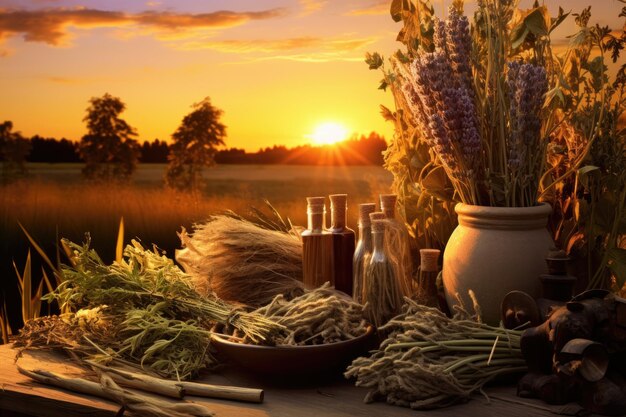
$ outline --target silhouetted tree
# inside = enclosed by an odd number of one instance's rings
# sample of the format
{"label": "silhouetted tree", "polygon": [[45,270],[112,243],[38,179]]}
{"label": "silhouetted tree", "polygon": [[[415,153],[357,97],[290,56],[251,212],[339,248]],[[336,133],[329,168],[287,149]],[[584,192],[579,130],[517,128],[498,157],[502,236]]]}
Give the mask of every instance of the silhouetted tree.
{"label": "silhouetted tree", "polygon": [[144,141],[141,147],[141,155],[139,159],[141,163],[166,163],[168,158],[169,150],[169,146],[167,142],[156,139],[152,142]]}
{"label": "silhouetted tree", "polygon": [[125,104],[118,98],[107,93],[101,97],[93,97],[89,100],[90,105],[87,109],[87,114],[83,121],[87,123],[88,133],[80,139],[79,152],[85,163],[83,171],[85,177],[92,180],[105,181],[117,180],[122,181],[128,180],[135,171],[139,155],[139,145],[133,137],[137,135],[135,130],[118,116],[125,110]]}
{"label": "silhouetted tree", "polygon": [[226,135],[226,126],[219,121],[223,111],[211,105],[210,98],[206,97],[203,101],[192,105],[193,111],[185,116],[180,126],[172,136],[173,141],[168,158],[169,163],[165,175],[166,184],[171,187],[185,190],[189,189],[196,190],[202,186],[202,168],[214,165],[214,157],[217,146],[224,145],[224,139]]}
{"label": "silhouetted tree", "polygon": [[43,138],[35,134],[30,140],[32,145],[32,149],[28,158],[28,161],[33,162],[50,162],[54,163],[65,162],[81,162],[78,152],[78,143],[70,141],[64,138],[58,140],[54,138]]}
{"label": "silhouetted tree", "polygon": [[230,149],[221,150],[215,154],[215,162],[219,164],[246,164],[251,163],[249,156],[244,149],[234,148],[228,148]]}
{"label": "silhouetted tree", "polygon": [[13,132],[13,123],[10,121],[6,121],[0,125],[0,159],[2,162],[2,177],[3,181],[7,181],[27,175],[26,159],[31,150],[31,145],[29,141],[21,136],[20,132]]}
{"label": "silhouetted tree", "polygon": [[383,136],[375,132],[371,132],[368,136],[355,134],[348,140],[332,145],[313,146],[309,145],[303,145],[291,148],[280,145],[262,148],[256,152],[248,153],[242,149],[232,148],[218,151],[215,157],[216,162],[226,164],[270,164],[315,165],[376,165],[381,166],[383,162],[383,152],[387,149],[387,144]]}

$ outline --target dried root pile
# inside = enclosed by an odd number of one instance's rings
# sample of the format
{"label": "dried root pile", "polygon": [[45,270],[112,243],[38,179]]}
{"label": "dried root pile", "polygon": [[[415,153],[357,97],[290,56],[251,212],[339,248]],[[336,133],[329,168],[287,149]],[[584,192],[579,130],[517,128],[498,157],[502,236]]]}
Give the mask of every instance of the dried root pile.
{"label": "dried root pile", "polygon": [[89,249],[89,242],[81,246],[65,241],[73,253],[72,266],[62,267],[63,281],[55,291],[46,297],[50,300],[57,300],[62,310],[69,312],[61,317],[44,318],[27,323],[17,340],[17,344],[22,347],[53,348],[60,347],[91,356],[95,355],[123,361],[158,373],[163,376],[188,379],[213,363],[207,351],[211,334],[210,329],[217,323],[231,326],[258,343],[272,338],[272,334],[282,330],[282,326],[258,314],[246,312],[223,301],[213,295],[201,296],[194,290],[189,277],[170,260],[156,251],[145,250],[136,240],[125,248],[123,259],[106,266],[95,251]]}
{"label": "dried root pile", "polygon": [[[366,331],[367,324],[363,317],[362,306],[346,296],[339,293],[326,282],[322,287],[308,291],[304,295],[288,301],[283,295],[276,296],[272,302],[265,306],[254,311],[254,313],[261,315],[283,326],[285,329],[274,335],[274,338],[268,341],[276,345],[285,345],[296,346],[325,344],[348,340],[363,335]],[[241,332],[235,331],[234,336],[240,336]],[[246,337],[243,342],[248,342]]]}
{"label": "dried root pile", "polygon": [[302,275],[302,244],[296,233],[270,229],[266,223],[262,227],[250,221],[231,215],[213,216],[207,223],[195,225],[192,236],[184,230],[179,235],[184,249],[177,251],[176,259],[193,278],[194,285],[199,292],[206,294],[213,292],[224,300],[241,303],[254,307],[258,307],[268,304],[278,293],[290,298],[303,294]]}
{"label": "dried root pile", "polygon": [[355,377],[357,386],[370,388],[365,402],[380,400],[396,405],[418,409],[434,409],[465,401],[475,392],[481,392],[484,385],[497,376],[524,371],[526,367],[521,354],[519,343],[521,332],[492,327],[470,319],[449,318],[436,309],[424,306],[407,299],[404,313],[391,320],[382,330],[390,335],[371,356],[356,359],[345,373],[346,377]]}

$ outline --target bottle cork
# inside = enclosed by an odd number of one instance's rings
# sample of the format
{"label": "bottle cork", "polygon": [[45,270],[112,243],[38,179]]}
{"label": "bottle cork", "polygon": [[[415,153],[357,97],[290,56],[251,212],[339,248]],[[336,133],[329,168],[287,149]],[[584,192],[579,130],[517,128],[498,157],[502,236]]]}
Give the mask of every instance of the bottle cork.
{"label": "bottle cork", "polygon": [[420,267],[421,271],[426,272],[438,272],[439,268],[438,267],[438,261],[440,253],[440,250],[436,249],[420,249]]}
{"label": "bottle cork", "polygon": [[317,214],[324,213],[325,209],[325,197],[308,197],[306,198],[307,202],[307,211],[308,213]]}
{"label": "bottle cork", "polygon": [[373,218],[371,228],[372,226],[372,232],[375,233],[384,233],[385,231],[386,225],[386,221],[383,219],[374,219]]}
{"label": "bottle cork", "polygon": [[369,214],[370,220],[372,223],[376,220],[382,220],[386,219],[386,215],[382,212],[374,212]]}
{"label": "bottle cork", "polygon": [[397,201],[397,194],[382,194],[378,197],[380,198],[380,203],[381,211],[385,213],[388,218],[395,218],[395,209]]}
{"label": "bottle cork", "polygon": [[376,208],[376,203],[364,203],[359,205],[359,224],[362,226],[367,227],[371,226],[370,214],[375,212]]}
{"label": "bottle cork", "polygon": [[331,203],[331,208],[344,209],[347,207],[347,194],[331,194],[333,195],[329,195],[329,196]]}

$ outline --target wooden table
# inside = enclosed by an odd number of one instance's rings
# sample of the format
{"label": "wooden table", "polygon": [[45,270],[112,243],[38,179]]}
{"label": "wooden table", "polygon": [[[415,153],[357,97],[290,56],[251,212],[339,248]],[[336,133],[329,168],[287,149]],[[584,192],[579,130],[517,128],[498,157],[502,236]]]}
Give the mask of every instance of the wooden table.
{"label": "wooden table", "polygon": [[[477,397],[468,403],[440,410],[418,411],[392,406],[382,403],[364,404],[363,399],[367,390],[354,387],[350,382],[339,379],[314,386],[288,387],[272,385],[232,369],[225,369],[219,373],[206,376],[201,381],[214,384],[234,385],[261,388],[265,389],[265,401],[261,405],[193,397],[185,397],[191,401],[202,404],[220,416],[247,417],[279,416],[292,417],[313,417],[330,416],[334,417],[365,416],[394,417],[445,416],[514,417],[549,416],[560,411],[562,407],[549,407],[539,401],[515,398],[513,387],[494,387],[487,391],[492,398],[489,403],[482,397]],[[0,347],[0,417],[8,417],[20,413],[28,415],[51,417],[71,417],[76,416],[115,417],[120,408],[117,404],[103,399],[77,394],[34,382],[18,372],[14,361],[16,353],[8,344]],[[32,352],[19,359],[20,366],[26,369],[44,369],[70,376],[81,376],[83,371],[62,355],[45,352]]]}

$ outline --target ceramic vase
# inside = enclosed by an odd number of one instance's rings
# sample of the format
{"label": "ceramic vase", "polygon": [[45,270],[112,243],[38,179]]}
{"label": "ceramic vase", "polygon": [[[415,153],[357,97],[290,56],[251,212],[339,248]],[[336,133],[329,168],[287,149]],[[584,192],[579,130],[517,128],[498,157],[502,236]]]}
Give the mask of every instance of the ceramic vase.
{"label": "ceramic vase", "polygon": [[470,288],[474,292],[481,309],[483,322],[497,326],[500,321],[501,301],[507,293],[513,290],[523,291],[537,299],[540,295],[541,284],[538,276],[547,272],[545,259],[550,249],[554,244],[546,227],[551,206],[546,203],[531,207],[493,207],[468,205],[460,203],[455,208],[458,215],[459,224],[452,234],[445,248],[443,259],[443,281],[446,298],[452,312],[454,304],[458,304],[456,293],[460,296],[467,307],[471,310],[472,302],[468,294]]}

